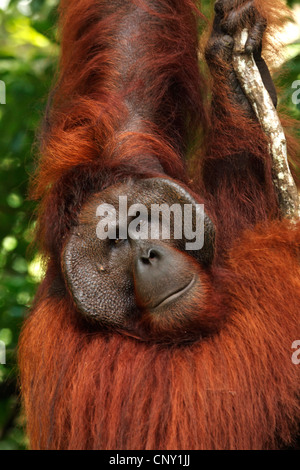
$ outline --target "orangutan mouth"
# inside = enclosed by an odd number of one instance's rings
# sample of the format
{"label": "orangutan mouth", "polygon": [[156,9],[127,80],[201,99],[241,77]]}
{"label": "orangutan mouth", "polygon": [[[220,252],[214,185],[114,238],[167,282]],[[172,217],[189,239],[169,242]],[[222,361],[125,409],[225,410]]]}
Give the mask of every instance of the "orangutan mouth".
{"label": "orangutan mouth", "polygon": [[189,283],[183,288],[179,290],[178,290],[170,295],[154,307],[152,310],[156,310],[157,309],[165,306],[168,305],[176,300],[185,294],[192,288],[195,283],[195,276],[193,276],[193,277]]}

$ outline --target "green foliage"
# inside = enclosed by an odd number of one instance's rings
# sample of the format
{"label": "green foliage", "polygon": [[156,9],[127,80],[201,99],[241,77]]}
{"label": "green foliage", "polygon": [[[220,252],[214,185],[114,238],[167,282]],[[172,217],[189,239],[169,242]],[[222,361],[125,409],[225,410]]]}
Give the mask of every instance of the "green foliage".
{"label": "green foliage", "polygon": [[[28,180],[33,171],[36,148],[33,144],[38,126],[44,110],[48,92],[54,76],[59,49],[56,39],[56,8],[59,0],[0,0],[0,80],[6,84],[6,104],[0,104],[0,340],[6,344],[6,365],[0,365],[0,449],[26,449],[26,440],[22,428],[23,421],[16,389],[16,347],[21,324],[32,301],[38,283],[42,275],[41,266],[37,254],[28,254],[28,247],[32,239],[34,204],[28,200]],[[300,105],[295,106],[292,102],[292,82],[300,79],[300,41],[290,46],[287,52],[286,74],[280,84],[284,91],[283,102],[295,116],[300,116]],[[207,0],[203,2],[203,11],[208,16],[212,10],[212,2]],[[289,5],[295,5],[300,0],[289,0]]]}
{"label": "green foliage", "polygon": [[[31,303],[41,275],[38,257],[33,254],[29,255],[27,248],[32,239],[34,205],[28,199],[28,180],[33,171],[34,161],[33,143],[45,105],[49,88],[53,79],[57,60],[58,48],[55,37],[56,33],[54,26],[56,24],[55,11],[58,0],[6,1],[0,0],[0,79],[6,84],[6,104],[0,104],[0,340],[6,344],[7,351],[6,365],[0,365],[0,449],[21,449],[26,447],[15,386],[16,380],[16,363],[15,350],[22,321]],[[7,9],[2,9],[7,4]]]}

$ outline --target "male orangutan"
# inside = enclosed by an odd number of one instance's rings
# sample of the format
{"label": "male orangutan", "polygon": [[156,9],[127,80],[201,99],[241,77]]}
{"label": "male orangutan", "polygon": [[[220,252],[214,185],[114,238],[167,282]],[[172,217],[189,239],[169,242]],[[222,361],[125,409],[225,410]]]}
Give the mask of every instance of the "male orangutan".
{"label": "male orangutan", "polygon": [[[40,166],[33,183],[33,197],[41,200],[36,237],[47,262],[47,272],[21,336],[19,350],[21,385],[31,449],[274,449],[295,446],[300,415],[299,390],[299,367],[292,363],[292,342],[300,338],[300,226],[281,211],[280,194],[275,189],[268,141],[235,74],[232,61],[236,33],[247,28],[246,54],[253,55],[266,88],[276,106],[276,92],[261,53],[272,31],[279,26],[286,11],[280,0],[218,0],[215,5],[215,18],[205,54],[212,80],[198,63],[198,11],[193,0],[62,0],[60,6],[61,48],[60,76],[51,96],[42,133]],[[127,223],[119,221],[114,238],[100,239],[97,235],[100,204],[118,207],[119,196],[127,196],[128,205],[161,203],[191,206],[194,219],[198,204],[204,204],[204,244],[202,250],[187,250],[187,239],[174,237],[175,223],[169,239],[121,238],[117,233],[127,231]]]}

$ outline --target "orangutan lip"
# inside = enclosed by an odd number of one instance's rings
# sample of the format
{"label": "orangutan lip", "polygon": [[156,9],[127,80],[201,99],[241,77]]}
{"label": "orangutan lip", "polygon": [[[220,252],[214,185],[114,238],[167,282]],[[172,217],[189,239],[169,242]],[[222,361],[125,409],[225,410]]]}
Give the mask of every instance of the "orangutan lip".
{"label": "orangutan lip", "polygon": [[175,300],[176,300],[190,290],[193,285],[194,285],[195,281],[195,276],[193,276],[192,280],[182,289],[172,294],[157,305],[152,309],[155,310],[163,306],[167,305]]}

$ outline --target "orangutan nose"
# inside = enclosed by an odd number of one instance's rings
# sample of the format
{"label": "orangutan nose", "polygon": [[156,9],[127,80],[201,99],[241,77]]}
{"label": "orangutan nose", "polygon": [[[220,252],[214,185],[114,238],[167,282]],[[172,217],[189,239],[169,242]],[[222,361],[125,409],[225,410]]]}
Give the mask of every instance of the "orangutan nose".
{"label": "orangutan nose", "polygon": [[175,294],[180,294],[191,281],[191,274],[187,276],[186,263],[185,257],[178,251],[170,247],[155,246],[146,244],[137,246],[134,267],[134,277],[135,291],[137,303],[140,307],[152,309],[172,301],[177,297]]}

